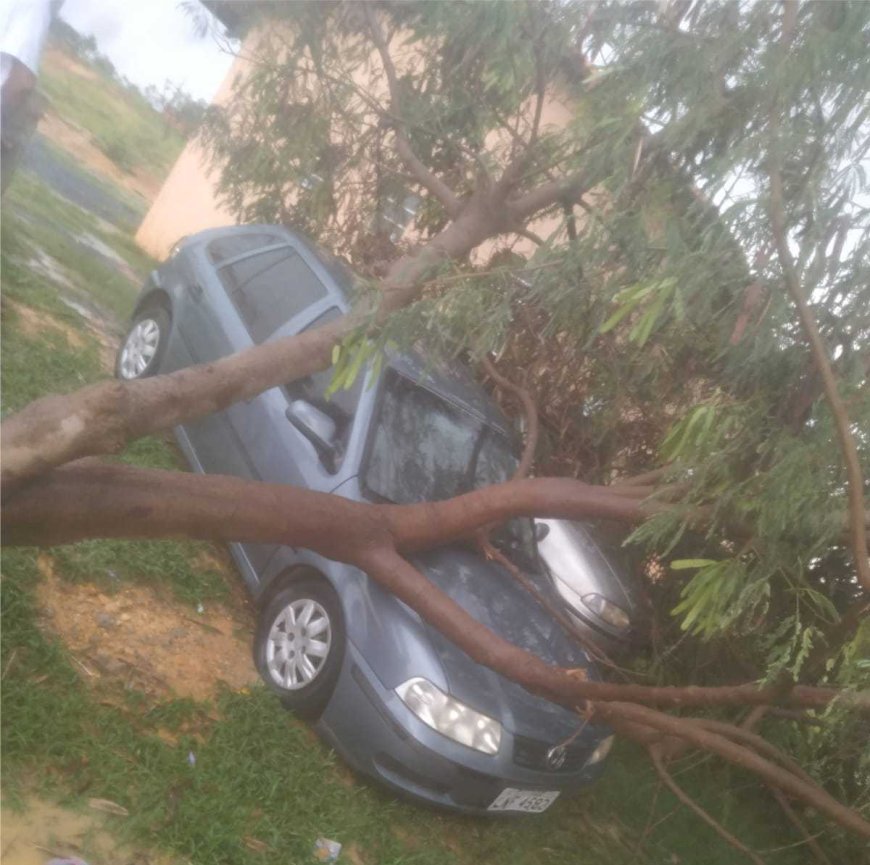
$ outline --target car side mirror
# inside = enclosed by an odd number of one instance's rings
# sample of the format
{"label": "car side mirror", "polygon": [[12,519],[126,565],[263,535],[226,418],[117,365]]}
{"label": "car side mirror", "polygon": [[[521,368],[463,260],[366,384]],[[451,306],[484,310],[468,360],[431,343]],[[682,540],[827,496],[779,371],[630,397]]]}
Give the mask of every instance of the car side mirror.
{"label": "car side mirror", "polygon": [[546,538],[550,531],[550,526],[544,523],[535,520],[535,538],[536,542],[540,542]]}
{"label": "car side mirror", "polygon": [[288,420],[314,447],[325,467],[331,472],[335,472],[338,453],[338,449],[335,444],[337,429],[335,421],[327,414],[305,400],[297,399],[290,403],[285,414]]}

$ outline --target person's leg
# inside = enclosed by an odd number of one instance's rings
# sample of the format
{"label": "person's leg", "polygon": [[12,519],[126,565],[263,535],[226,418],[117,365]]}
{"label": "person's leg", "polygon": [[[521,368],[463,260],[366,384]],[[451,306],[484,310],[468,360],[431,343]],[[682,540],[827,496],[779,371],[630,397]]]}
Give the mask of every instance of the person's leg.
{"label": "person's leg", "polygon": [[36,76],[23,64],[9,55],[3,54],[0,58],[0,79],[2,83],[0,90],[0,195],[5,193],[22,153],[34,131],[41,116],[41,100],[36,91]]}

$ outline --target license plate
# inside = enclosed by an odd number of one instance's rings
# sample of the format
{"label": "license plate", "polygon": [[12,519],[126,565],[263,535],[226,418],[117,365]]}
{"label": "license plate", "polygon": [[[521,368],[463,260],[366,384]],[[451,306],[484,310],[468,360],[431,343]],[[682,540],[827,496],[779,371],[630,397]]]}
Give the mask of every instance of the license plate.
{"label": "license plate", "polygon": [[491,811],[516,811],[530,813],[539,813],[545,811],[559,795],[559,791],[531,791],[512,788],[505,788],[487,809]]}

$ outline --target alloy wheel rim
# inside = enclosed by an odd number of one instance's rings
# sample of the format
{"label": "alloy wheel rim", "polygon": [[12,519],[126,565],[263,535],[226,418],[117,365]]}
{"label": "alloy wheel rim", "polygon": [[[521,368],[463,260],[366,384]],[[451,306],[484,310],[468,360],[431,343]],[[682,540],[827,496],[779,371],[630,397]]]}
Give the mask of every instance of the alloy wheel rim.
{"label": "alloy wheel rim", "polygon": [[297,690],[310,684],[322,670],[329,652],[331,641],[331,627],[328,614],[318,602],[311,599],[299,599],[285,606],[273,621],[266,643],[266,660],[269,674],[276,685],[287,690]]}
{"label": "alloy wheel rim", "polygon": [[155,357],[160,339],[160,328],[158,323],[149,317],[137,322],[128,335],[123,347],[121,354],[119,367],[121,376],[126,379],[135,379],[143,374]]}

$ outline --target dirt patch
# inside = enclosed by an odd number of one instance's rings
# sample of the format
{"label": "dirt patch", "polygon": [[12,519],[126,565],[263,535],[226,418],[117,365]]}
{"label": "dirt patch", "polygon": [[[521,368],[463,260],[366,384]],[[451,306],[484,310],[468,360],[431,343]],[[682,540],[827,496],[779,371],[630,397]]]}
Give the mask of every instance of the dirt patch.
{"label": "dirt patch", "polygon": [[94,585],[68,583],[56,575],[52,556],[41,554],[37,563],[43,577],[37,588],[37,598],[42,611],[42,625],[58,635],[68,648],[87,682],[95,684],[103,680],[121,680],[125,687],[132,687],[158,697],[175,696],[201,700],[213,697],[223,684],[235,690],[243,689],[258,680],[251,656],[253,616],[246,607],[231,611],[221,606],[208,606],[201,615],[142,586],[123,586],[115,593],[107,594]]}
{"label": "dirt patch", "polygon": [[[74,327],[57,318],[50,313],[4,297],[3,302],[4,309],[8,309],[17,315],[19,330],[28,337],[37,337],[46,333],[58,333],[64,336],[69,346],[74,349],[84,349],[89,343],[83,334]],[[114,327],[80,304],[61,295],[60,300],[81,315],[96,341],[101,368],[108,373],[113,373],[119,338]]]}
{"label": "dirt patch", "polygon": [[55,47],[49,45],[45,49],[43,55],[43,63],[73,75],[89,80],[98,80],[99,76],[96,72],[80,62],[65,52]]}
{"label": "dirt patch", "polygon": [[39,310],[6,298],[3,305],[15,313],[19,330],[27,337],[37,337],[47,332],[56,333],[63,335],[70,347],[76,349],[85,348],[86,342],[82,334],[72,326],[58,319],[44,310]]}
{"label": "dirt patch", "polygon": [[42,865],[53,857],[78,857],[93,865],[169,865],[173,860],[167,857],[120,844],[111,832],[112,823],[124,818],[101,814],[95,811],[78,811],[33,798],[26,801],[24,811],[14,811],[4,806],[0,811],[2,822],[2,841],[0,845],[0,859],[4,865]]}
{"label": "dirt patch", "polygon": [[124,171],[99,149],[85,130],[66,122],[54,111],[50,109],[44,115],[38,125],[39,132],[49,140],[75,158],[78,163],[110,180],[119,186],[143,197],[149,204],[153,201],[160,189],[161,183],[157,176],[139,169],[131,173]]}

